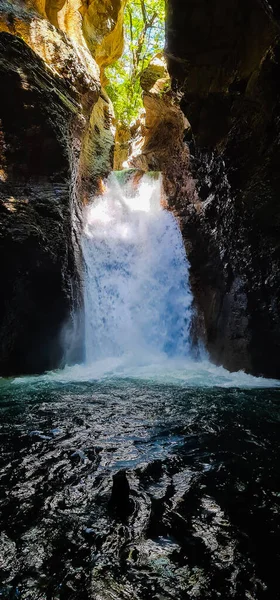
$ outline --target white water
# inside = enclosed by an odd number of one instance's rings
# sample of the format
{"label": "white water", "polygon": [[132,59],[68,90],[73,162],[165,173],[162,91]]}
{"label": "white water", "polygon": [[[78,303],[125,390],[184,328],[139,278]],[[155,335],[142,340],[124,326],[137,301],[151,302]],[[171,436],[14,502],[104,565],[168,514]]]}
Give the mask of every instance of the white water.
{"label": "white water", "polygon": [[133,379],[168,385],[172,384],[187,387],[262,388],[280,386],[279,381],[253,377],[242,372],[230,373],[225,368],[212,365],[205,357],[199,361],[192,358],[190,343],[190,330],[192,297],[189,285],[189,267],[179,227],[175,217],[161,206],[161,181],[144,176],[136,193],[132,185],[125,187],[112,175],[108,182],[106,194],[95,200],[86,210],[83,243],[83,250],[86,267],[85,280],[85,295],[86,363],[48,374],[38,378],[18,378],[14,383],[33,382],[44,383],[128,379]]}
{"label": "white water", "polygon": [[192,297],[189,286],[188,265],[180,229],[174,215],[161,207],[162,180],[144,176],[136,190],[131,182],[121,186],[113,174],[108,181],[106,193],[95,201],[87,210],[85,222],[85,233],[83,241],[83,249],[86,266],[85,291],[86,364],[90,365],[101,359],[129,356],[134,364],[149,360],[170,357],[187,357],[190,353],[189,330],[190,326]]}

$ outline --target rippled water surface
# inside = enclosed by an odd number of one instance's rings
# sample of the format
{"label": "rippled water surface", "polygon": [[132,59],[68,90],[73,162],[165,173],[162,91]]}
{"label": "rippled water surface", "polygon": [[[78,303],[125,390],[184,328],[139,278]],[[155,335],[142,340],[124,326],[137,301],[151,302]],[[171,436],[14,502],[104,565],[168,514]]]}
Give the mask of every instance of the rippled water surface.
{"label": "rippled water surface", "polygon": [[0,495],[1,509],[0,565],[1,599],[92,599],[97,600],[218,598],[279,599],[279,538],[280,516],[279,443],[280,391],[271,387],[231,387],[218,378],[216,387],[166,382],[128,378],[69,381],[69,377],[57,376],[0,382],[1,464]]}

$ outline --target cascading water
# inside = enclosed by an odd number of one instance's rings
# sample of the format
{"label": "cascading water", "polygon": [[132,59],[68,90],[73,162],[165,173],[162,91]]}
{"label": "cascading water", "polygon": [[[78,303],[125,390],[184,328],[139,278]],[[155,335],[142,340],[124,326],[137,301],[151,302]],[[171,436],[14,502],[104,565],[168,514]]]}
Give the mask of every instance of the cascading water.
{"label": "cascading water", "polygon": [[201,349],[199,359],[192,356],[190,334],[192,311],[192,296],[189,284],[189,266],[178,222],[172,213],[165,209],[162,202],[162,189],[161,178],[152,174],[143,176],[139,183],[128,171],[109,176],[105,193],[96,199],[86,208],[84,218],[84,232],[82,242],[85,265],[84,290],[85,318],[85,363],[67,367],[62,371],[45,375],[40,380],[81,381],[127,379],[142,380],[191,387],[249,387],[278,386],[279,382],[253,377],[242,372],[231,373],[222,367],[213,365],[208,359],[206,352]]}
{"label": "cascading water", "polygon": [[131,179],[125,184],[118,181],[114,173],[108,180],[106,192],[92,203],[86,211],[83,250],[86,265],[85,290],[86,363],[90,364],[97,360],[125,356],[135,363],[149,362],[153,357],[187,357],[190,353],[190,327],[192,296],[189,288],[188,263],[178,223],[172,213],[164,209],[161,204],[162,186],[160,177],[144,176],[136,188]]}

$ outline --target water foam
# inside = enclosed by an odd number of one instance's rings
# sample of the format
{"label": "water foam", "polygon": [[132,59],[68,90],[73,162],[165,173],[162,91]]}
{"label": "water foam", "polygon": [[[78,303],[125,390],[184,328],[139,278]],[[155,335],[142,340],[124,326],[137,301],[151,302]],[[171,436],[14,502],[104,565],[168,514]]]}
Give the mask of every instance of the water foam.
{"label": "water foam", "polygon": [[83,251],[86,265],[85,286],[86,363],[36,377],[17,378],[13,383],[20,384],[25,383],[43,385],[65,384],[79,382],[129,380],[145,381],[153,384],[182,386],[188,388],[218,387],[227,388],[268,388],[280,386],[280,381],[250,376],[243,372],[231,373],[222,367],[216,367],[206,359],[193,360],[190,344],[190,327],[192,311],[192,296],[189,284],[189,267],[180,230],[175,217],[161,206],[161,180],[144,176],[136,190],[131,182],[121,186],[114,175],[110,177],[105,195],[94,200],[86,210],[83,243]]}
{"label": "water foam", "polygon": [[83,250],[86,265],[85,290],[86,364],[90,365],[101,359],[113,358],[130,355],[133,363],[138,362],[142,363],[144,356],[163,357],[188,356],[190,352],[189,331],[190,326],[192,297],[189,286],[188,263],[179,226],[173,214],[161,207],[161,180],[144,176],[136,189],[130,182],[121,186],[113,174],[108,181],[106,193],[95,201],[86,211]]}
{"label": "water foam", "polygon": [[115,383],[123,381],[144,383],[167,386],[172,385],[186,389],[193,388],[211,388],[264,389],[280,387],[280,381],[248,375],[242,371],[231,373],[222,367],[218,367],[206,360],[198,361],[190,359],[160,357],[157,362],[155,357],[144,357],[141,365],[138,361],[133,362],[130,355],[112,358],[102,359],[88,365],[81,365],[69,366],[62,370],[47,373],[43,376],[21,377],[13,380],[13,384],[20,385],[24,384],[33,387],[40,387],[83,383]]}

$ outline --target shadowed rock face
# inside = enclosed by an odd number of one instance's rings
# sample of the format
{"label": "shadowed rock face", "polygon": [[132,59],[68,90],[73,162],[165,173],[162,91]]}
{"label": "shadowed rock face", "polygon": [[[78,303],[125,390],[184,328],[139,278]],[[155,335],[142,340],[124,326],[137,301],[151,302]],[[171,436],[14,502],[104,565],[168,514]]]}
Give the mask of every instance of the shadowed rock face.
{"label": "shadowed rock face", "polygon": [[[0,4],[0,78],[1,84],[0,115],[0,240],[2,292],[0,302],[0,374],[37,373],[60,366],[65,359],[76,361],[82,358],[82,260],[79,242],[81,223],[81,209],[95,191],[99,178],[106,176],[112,167],[114,139],[112,128],[112,107],[100,83],[99,68],[90,51],[82,30],[85,18],[93,36],[98,21],[80,10],[82,3],[78,1],[34,0],[26,2],[3,0]],[[122,46],[121,3],[114,10],[114,19],[119,20],[115,38],[116,45]],[[101,28],[106,36],[107,8],[99,11],[99,43],[102,44]],[[108,62],[116,58],[116,49],[112,43],[107,53]],[[115,27],[112,20],[110,33]]]}
{"label": "shadowed rock face", "polygon": [[76,116],[77,104],[63,81],[52,75],[43,62],[22,40],[3,32],[0,36],[0,77],[2,93],[0,100],[1,126],[1,175],[2,179],[0,191],[0,238],[2,291],[1,295],[0,362],[2,373],[8,374],[16,372],[37,372],[56,367],[63,358],[63,341],[61,337],[61,326],[67,319],[72,308],[79,304],[78,266],[79,246],[74,241],[71,210],[71,191],[70,158],[67,140],[72,122]]}
{"label": "shadowed rock face", "polygon": [[[167,22],[167,54],[173,89],[181,99],[181,108],[191,124],[193,137],[187,140],[191,151],[190,169],[180,173],[170,167],[167,176],[173,183],[173,191],[170,195],[170,204],[179,214],[192,268],[192,281],[201,327],[212,358],[232,370],[244,368],[250,372],[280,377],[279,351],[280,347],[279,294],[280,286],[279,261],[280,188],[279,165],[279,95],[280,53],[279,38],[280,14],[276,2],[231,0],[225,3],[219,0],[190,1],[184,5],[178,0],[169,0]],[[186,190],[191,180],[196,182],[196,192]]]}

